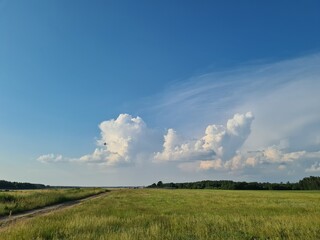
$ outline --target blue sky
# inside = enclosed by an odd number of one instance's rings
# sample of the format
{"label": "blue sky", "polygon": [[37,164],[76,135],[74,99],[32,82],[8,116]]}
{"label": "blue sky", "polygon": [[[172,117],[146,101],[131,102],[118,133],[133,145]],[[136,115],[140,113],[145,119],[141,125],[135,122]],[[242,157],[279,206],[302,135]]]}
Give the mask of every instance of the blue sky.
{"label": "blue sky", "polygon": [[[79,185],[123,185],[148,184],[159,180],[170,181],[184,181],[204,179],[222,179],[272,181],[294,181],[304,176],[320,174],[320,135],[318,109],[320,100],[316,90],[320,90],[319,81],[320,17],[318,11],[320,5],[318,1],[269,1],[265,3],[254,1],[143,1],[12,1],[0,0],[0,178],[9,180],[39,182],[50,184]],[[223,136],[221,142],[213,142],[214,136]],[[213,133],[213,126],[224,125]],[[253,157],[248,151],[258,151]],[[234,123],[238,131],[230,127]],[[219,153],[219,147],[224,148],[223,152]],[[277,129],[277,133],[272,134],[273,129]]]}

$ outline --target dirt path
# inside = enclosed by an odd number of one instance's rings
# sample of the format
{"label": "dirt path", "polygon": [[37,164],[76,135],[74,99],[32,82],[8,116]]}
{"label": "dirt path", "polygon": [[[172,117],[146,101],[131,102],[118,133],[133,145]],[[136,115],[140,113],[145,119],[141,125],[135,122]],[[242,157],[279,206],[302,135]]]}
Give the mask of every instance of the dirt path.
{"label": "dirt path", "polygon": [[105,192],[77,200],[70,201],[54,205],[44,207],[20,213],[15,214],[11,216],[4,216],[0,217],[0,228],[6,226],[11,223],[21,219],[30,218],[40,215],[44,215],[58,210],[64,209],[78,205],[79,205],[86,201],[99,198],[105,196],[109,192]]}

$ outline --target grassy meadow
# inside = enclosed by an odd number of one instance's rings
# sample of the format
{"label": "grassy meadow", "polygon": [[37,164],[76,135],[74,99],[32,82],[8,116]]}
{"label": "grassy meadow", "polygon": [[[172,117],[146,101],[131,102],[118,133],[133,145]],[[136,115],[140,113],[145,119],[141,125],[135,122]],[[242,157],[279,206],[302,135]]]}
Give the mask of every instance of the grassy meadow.
{"label": "grassy meadow", "polygon": [[0,216],[4,216],[10,214],[10,210],[12,214],[24,211],[46,206],[64,202],[83,198],[92,195],[105,191],[106,190],[95,188],[73,188],[71,189],[56,189],[34,190],[24,190],[4,191],[0,191]]}
{"label": "grassy meadow", "polygon": [[50,214],[20,221],[7,227],[0,229],[0,239],[117,239],[121,240],[134,239],[157,239],[161,240],[168,239],[176,240],[195,239],[320,239],[320,192],[292,191],[239,191],[207,190],[186,190],[129,189],[125,190],[115,190],[98,199],[94,199],[77,206]]}

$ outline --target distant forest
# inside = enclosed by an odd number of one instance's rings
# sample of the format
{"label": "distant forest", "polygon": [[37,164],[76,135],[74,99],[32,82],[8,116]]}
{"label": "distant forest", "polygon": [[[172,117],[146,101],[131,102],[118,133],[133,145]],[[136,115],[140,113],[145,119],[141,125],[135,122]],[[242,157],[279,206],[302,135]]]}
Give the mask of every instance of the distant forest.
{"label": "distant forest", "polygon": [[[178,189],[212,189],[235,190],[320,190],[320,177],[310,176],[303,179],[296,183],[289,183],[291,182],[283,183],[276,183],[262,182],[264,183],[256,182],[237,182],[229,180],[207,180],[194,182],[176,183],[164,183],[160,181],[149,186],[146,188],[155,188]],[[0,180],[0,190],[30,189],[41,189],[50,188],[50,186],[42,184],[37,184],[21,182],[13,182],[2,180]]]}
{"label": "distant forest", "polygon": [[320,190],[320,177],[310,176],[303,179],[296,183],[289,183],[291,182],[283,183],[276,183],[262,182],[264,183],[256,182],[236,182],[229,180],[221,180],[213,181],[209,180],[194,182],[176,183],[170,182],[172,183],[164,183],[160,181],[156,184],[155,182],[147,188],[155,188],[178,189],[212,189],[235,190]]}
{"label": "distant forest", "polygon": [[5,190],[25,189],[41,189],[48,188],[50,187],[42,184],[40,184],[25,183],[17,182],[11,182],[3,180],[0,180],[0,189]]}

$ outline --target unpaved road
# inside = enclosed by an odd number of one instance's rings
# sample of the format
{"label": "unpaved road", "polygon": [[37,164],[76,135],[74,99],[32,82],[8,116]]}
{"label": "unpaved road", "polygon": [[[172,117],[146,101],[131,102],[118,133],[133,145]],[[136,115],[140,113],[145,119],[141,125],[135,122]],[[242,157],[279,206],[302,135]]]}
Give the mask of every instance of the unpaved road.
{"label": "unpaved road", "polygon": [[110,192],[105,192],[103,193],[102,193],[91,196],[77,200],[70,201],[54,205],[44,207],[32,210],[27,211],[22,213],[15,214],[11,216],[4,216],[0,217],[0,228],[6,226],[11,223],[21,219],[29,218],[50,213],[54,211],[55,211],[71,207],[77,205],[79,205],[86,201],[99,198],[109,193]]}

